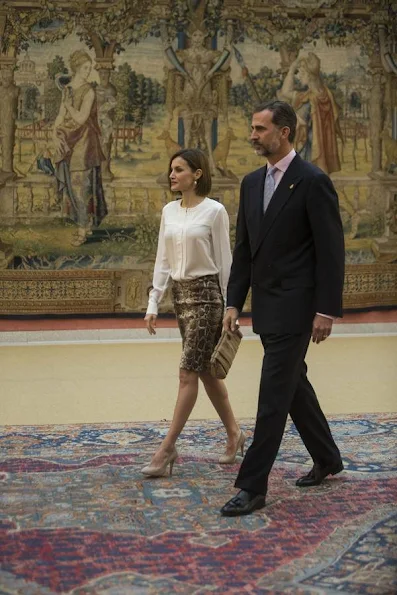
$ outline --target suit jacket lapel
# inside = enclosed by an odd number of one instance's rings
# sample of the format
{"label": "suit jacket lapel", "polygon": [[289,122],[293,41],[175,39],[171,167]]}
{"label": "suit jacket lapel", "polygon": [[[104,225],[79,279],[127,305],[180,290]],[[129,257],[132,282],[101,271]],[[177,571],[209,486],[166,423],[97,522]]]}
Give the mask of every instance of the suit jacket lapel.
{"label": "suit jacket lapel", "polygon": [[[253,251],[254,256],[271,228],[275,220],[291,197],[296,187],[302,176],[300,174],[300,164],[301,158],[296,155],[283,176],[273,195],[265,214],[263,214],[263,201],[264,183],[265,175],[261,186],[260,209],[260,216],[258,212],[260,224],[259,234],[258,232],[256,245]],[[266,167],[265,172],[266,174],[267,169]]]}
{"label": "suit jacket lapel", "polygon": [[267,168],[266,166],[261,169],[259,173],[259,177],[256,182],[253,182],[252,187],[249,191],[252,197],[253,222],[255,227],[252,231],[253,240],[252,242],[252,246],[256,246],[257,244],[263,223],[263,202],[264,186]]}

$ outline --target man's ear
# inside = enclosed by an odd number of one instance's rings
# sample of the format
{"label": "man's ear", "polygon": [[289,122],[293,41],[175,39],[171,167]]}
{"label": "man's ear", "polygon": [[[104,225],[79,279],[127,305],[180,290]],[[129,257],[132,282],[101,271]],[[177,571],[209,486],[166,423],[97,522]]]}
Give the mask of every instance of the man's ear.
{"label": "man's ear", "polygon": [[288,138],[290,134],[290,128],[288,126],[284,126],[281,131],[282,133],[283,138]]}

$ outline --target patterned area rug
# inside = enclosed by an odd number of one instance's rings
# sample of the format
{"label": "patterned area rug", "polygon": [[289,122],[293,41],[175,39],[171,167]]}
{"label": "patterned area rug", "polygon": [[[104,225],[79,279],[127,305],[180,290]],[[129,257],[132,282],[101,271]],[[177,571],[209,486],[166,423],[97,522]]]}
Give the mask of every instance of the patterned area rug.
{"label": "patterned area rug", "polygon": [[[396,561],[397,494],[396,415],[377,415],[330,417],[331,428],[343,455],[346,470],[315,488],[303,489],[295,488],[295,478],[310,469],[310,461],[293,425],[289,426],[272,473],[266,507],[252,515],[235,519],[220,517],[219,508],[235,491],[232,485],[239,466],[220,466],[216,461],[223,448],[224,434],[218,422],[190,422],[178,444],[180,455],[171,478],[146,479],[139,473],[166,431],[167,425],[147,423],[26,427],[22,426],[0,428],[1,458],[0,474],[0,593],[90,595],[243,593],[260,594],[340,594],[351,593],[388,595],[397,593]],[[250,437],[253,420],[245,420],[242,425]]]}

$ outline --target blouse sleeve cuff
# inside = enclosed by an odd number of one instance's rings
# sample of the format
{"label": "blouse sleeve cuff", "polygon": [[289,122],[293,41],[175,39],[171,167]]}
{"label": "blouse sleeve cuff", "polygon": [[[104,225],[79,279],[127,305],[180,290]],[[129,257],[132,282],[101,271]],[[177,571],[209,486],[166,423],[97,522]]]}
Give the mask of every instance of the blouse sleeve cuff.
{"label": "blouse sleeve cuff", "polygon": [[149,299],[148,305],[147,309],[146,314],[158,315],[158,307],[157,303],[153,300]]}

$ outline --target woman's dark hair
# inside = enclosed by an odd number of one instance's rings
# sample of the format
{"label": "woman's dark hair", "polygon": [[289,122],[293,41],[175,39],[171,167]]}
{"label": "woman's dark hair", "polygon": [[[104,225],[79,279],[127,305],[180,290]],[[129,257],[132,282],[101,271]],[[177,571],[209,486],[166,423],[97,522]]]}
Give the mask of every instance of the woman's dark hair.
{"label": "woman's dark hair", "polygon": [[263,102],[255,107],[253,113],[258,113],[267,110],[272,112],[272,123],[276,125],[279,128],[287,127],[291,130],[288,138],[289,142],[293,142],[295,138],[297,122],[297,117],[295,112],[291,105],[283,101],[275,100],[273,101]]}
{"label": "woman's dark hair", "polygon": [[[202,169],[202,176],[197,180],[197,184],[195,190],[197,196],[204,197],[208,195],[211,189],[212,183],[209,162],[207,156],[199,149],[192,149],[189,148],[185,149],[181,149],[172,156],[169,163],[168,174],[169,177],[171,171],[171,166],[172,162],[175,158],[180,157],[185,160],[193,173],[198,169]],[[170,184],[170,178],[168,177],[169,182]]]}

